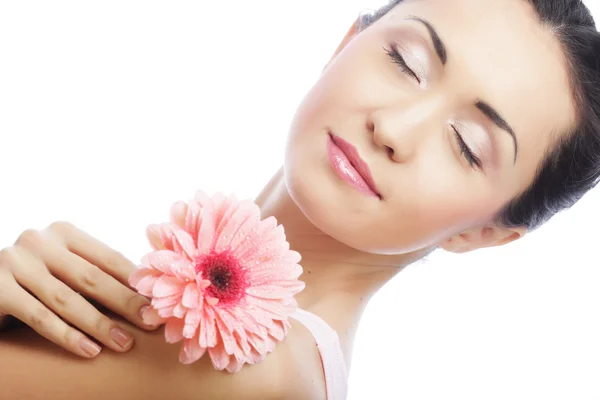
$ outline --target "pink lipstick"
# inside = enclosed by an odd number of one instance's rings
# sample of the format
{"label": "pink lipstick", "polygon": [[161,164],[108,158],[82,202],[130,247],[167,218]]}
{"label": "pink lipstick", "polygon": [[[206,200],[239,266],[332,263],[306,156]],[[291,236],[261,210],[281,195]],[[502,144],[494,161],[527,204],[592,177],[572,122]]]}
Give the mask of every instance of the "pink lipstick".
{"label": "pink lipstick", "polygon": [[330,132],[327,145],[328,157],[335,172],[340,178],[348,183],[358,191],[363,194],[381,199],[382,197],[377,190],[369,168],[365,161],[359,155],[357,150],[353,145],[341,138],[334,135]]}

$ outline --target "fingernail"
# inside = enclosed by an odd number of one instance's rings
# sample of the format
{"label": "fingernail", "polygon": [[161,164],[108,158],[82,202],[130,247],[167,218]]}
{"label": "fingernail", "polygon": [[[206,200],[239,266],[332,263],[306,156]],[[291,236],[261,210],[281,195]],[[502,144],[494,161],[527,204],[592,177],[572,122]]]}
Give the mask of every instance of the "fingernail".
{"label": "fingernail", "polygon": [[150,308],[148,307],[150,306],[146,305],[142,307],[141,307],[139,313],[142,320],[147,327],[152,328],[157,328],[157,325],[153,324],[148,324],[144,319],[144,313]]}
{"label": "fingernail", "polygon": [[146,305],[140,308],[139,314],[142,319],[143,319],[144,314],[145,312],[149,307],[150,306]]}
{"label": "fingernail", "polygon": [[94,357],[98,355],[101,350],[100,346],[90,340],[86,338],[85,338],[80,341],[80,349],[90,357]]}
{"label": "fingernail", "polygon": [[110,330],[110,335],[114,342],[122,348],[124,349],[128,348],[131,344],[133,340],[133,338],[130,334],[119,328],[114,328]]}

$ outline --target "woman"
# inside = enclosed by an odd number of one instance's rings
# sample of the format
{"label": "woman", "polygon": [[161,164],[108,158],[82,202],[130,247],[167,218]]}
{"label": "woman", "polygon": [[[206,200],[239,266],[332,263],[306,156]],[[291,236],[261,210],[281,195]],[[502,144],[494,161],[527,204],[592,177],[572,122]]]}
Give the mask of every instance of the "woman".
{"label": "woman", "polygon": [[[597,182],[600,171],[600,105],[599,36],[585,7],[578,1],[408,0],[396,1],[352,25],[321,76],[297,110],[290,129],[283,168],[277,172],[256,200],[264,216],[274,215],[285,227],[290,246],[302,254],[306,288],[297,298],[301,308],[320,317],[339,334],[344,361],[350,365],[354,334],[368,298],[405,266],[438,247],[448,251],[461,252],[511,243],[575,202]],[[166,346],[160,332],[146,332],[121,321],[132,336],[116,329],[116,323],[98,316],[75,291],[96,299],[131,322],[141,324],[137,312],[147,302],[122,286],[133,265],[71,225],[58,223],[42,233],[29,231],[2,255],[0,310],[25,321],[45,337],[82,356],[95,357],[100,350],[49,310],[115,350],[130,350],[126,356],[108,352],[92,361],[74,359],[34,334],[6,334],[1,342],[0,388],[11,398],[269,398],[326,399],[325,379],[331,370],[323,370],[313,336],[303,323],[294,321],[289,335],[264,362],[231,375],[216,372],[205,359],[191,366],[177,365],[176,346]],[[38,296],[39,303],[25,289]]]}

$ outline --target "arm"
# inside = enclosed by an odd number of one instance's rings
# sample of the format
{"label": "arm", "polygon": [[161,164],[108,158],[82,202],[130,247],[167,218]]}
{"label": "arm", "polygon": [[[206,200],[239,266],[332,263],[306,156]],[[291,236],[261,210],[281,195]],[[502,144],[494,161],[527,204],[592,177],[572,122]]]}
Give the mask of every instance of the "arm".
{"label": "arm", "polygon": [[281,367],[283,350],[272,353],[262,364],[244,367],[239,373],[231,374],[215,370],[206,357],[191,365],[183,365],[178,362],[179,345],[166,345],[162,330],[149,333],[129,325],[135,339],[135,347],[125,355],[107,350],[103,356],[90,360],[81,359],[66,352],[29,330],[22,330],[0,333],[0,400],[21,399],[41,400],[84,399],[89,400],[184,399],[262,399],[290,398],[281,396],[282,373],[286,369]]}

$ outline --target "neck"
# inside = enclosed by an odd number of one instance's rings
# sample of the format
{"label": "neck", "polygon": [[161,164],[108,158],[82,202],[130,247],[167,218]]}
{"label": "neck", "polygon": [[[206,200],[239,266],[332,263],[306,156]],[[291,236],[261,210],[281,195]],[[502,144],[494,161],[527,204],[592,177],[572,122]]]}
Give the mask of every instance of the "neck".
{"label": "neck", "polygon": [[300,253],[303,258],[300,262],[304,271],[300,278],[306,285],[305,289],[296,296],[299,307],[320,316],[338,332],[345,353],[349,362],[354,337],[363,311],[371,297],[386,283],[406,266],[422,257],[425,252],[421,252],[394,256],[368,254],[349,247],[324,234],[307,219],[291,198],[285,184],[282,167],[268,183],[255,201],[260,208],[262,218],[273,216],[284,226],[287,240],[290,244],[290,248]]}

